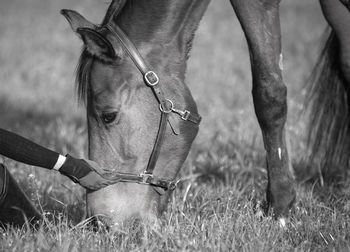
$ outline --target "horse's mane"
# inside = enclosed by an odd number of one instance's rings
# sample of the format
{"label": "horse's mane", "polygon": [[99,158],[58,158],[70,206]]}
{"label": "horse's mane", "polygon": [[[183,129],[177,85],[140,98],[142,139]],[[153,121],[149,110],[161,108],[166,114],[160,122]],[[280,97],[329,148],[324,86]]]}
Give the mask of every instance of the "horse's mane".
{"label": "horse's mane", "polygon": [[105,16],[102,22],[102,25],[105,25],[110,22],[113,18],[113,17],[118,15],[125,5],[132,5],[134,0],[116,0],[111,2],[108,8]]}

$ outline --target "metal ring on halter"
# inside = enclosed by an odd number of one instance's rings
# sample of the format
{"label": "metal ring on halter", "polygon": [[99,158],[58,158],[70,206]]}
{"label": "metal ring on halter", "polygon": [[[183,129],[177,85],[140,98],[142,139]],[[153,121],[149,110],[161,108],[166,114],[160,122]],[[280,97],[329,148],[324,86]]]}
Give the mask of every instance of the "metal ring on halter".
{"label": "metal ring on halter", "polygon": [[169,102],[171,106],[170,107],[169,109],[164,109],[161,103],[160,103],[159,107],[160,111],[166,114],[168,114],[173,111],[174,107],[174,106],[173,102],[169,99],[164,99]]}

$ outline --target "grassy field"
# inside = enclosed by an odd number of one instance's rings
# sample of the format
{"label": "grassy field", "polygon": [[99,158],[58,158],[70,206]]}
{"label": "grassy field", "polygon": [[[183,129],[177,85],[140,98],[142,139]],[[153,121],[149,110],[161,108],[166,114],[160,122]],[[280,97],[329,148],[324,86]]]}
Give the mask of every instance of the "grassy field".
{"label": "grassy field", "polygon": [[[259,218],[253,210],[256,203],[264,199],[266,180],[264,153],[260,131],[254,115],[251,94],[251,80],[248,54],[244,36],[228,1],[213,0],[197,33],[188,69],[187,81],[197,102],[203,119],[200,131],[187,162],[181,172],[181,176],[202,175],[198,178],[183,182],[173,195],[167,211],[157,225],[153,223],[143,223],[136,229],[131,227],[114,234],[102,230],[94,232],[86,228],[85,223],[76,224],[82,219],[84,208],[84,193],[81,188],[58,174],[7,160],[3,160],[36,205],[45,213],[45,226],[34,232],[25,229],[0,231],[0,251],[177,251],[181,250],[204,251],[348,251],[350,247],[350,188],[345,182],[321,187],[318,183],[299,185],[297,201],[287,227],[283,229],[271,218]],[[106,1],[100,0],[49,0],[1,0],[0,5],[0,101],[1,127],[17,132],[43,145],[64,153],[68,152],[78,156],[86,156],[87,139],[84,109],[77,106],[74,93],[74,72],[82,43],[71,31],[64,18],[59,15],[59,9],[66,8],[78,10],[91,20],[97,23],[101,20],[107,7]],[[305,127],[306,119],[303,113],[303,104],[305,97],[304,84],[316,59],[321,37],[326,25],[321,15],[317,0],[284,0],[281,9],[281,22],[283,34],[284,78],[289,91],[288,95],[289,113],[287,129],[290,136],[293,161],[298,164],[305,154]],[[53,214],[58,217],[56,222],[50,221]]]}

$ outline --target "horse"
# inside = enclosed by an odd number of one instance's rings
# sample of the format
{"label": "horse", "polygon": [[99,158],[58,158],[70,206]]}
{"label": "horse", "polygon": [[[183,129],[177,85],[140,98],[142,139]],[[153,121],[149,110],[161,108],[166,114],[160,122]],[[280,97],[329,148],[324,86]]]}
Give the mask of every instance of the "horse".
{"label": "horse", "polygon": [[[199,128],[200,117],[194,100],[185,82],[186,63],[188,58],[195,32],[210,1],[206,0],[157,1],[151,0],[113,0],[108,7],[106,15],[100,25],[93,24],[72,9],[60,11],[68,21],[73,31],[78,34],[84,43],[77,70],[77,89],[80,100],[85,102],[87,114],[89,158],[98,162],[113,175],[119,178],[120,182],[100,190],[87,192],[87,216],[105,216],[109,226],[120,225],[134,218],[152,218],[158,216],[164,209],[171,193],[176,187],[176,177],[188,154]],[[253,83],[252,93],[255,111],[262,133],[266,155],[268,182],[266,193],[267,206],[266,213],[270,213],[284,223],[284,217],[288,215],[296,197],[295,182],[286,144],[287,90],[282,78],[283,58],[281,51],[281,31],[279,19],[279,10],[280,0],[229,0],[245,34],[249,49]],[[321,0],[324,11],[340,41],[347,39],[343,33],[345,24],[340,18],[334,18],[333,1],[338,7],[345,21],[349,18],[345,0]],[[349,44],[341,44],[347,50]],[[343,62],[343,70],[349,66]]]}
{"label": "horse", "polygon": [[[80,99],[85,101],[87,110],[89,158],[96,161],[113,173],[119,173],[121,182],[97,191],[87,192],[87,216],[105,216],[110,226],[119,225],[133,218],[152,218],[162,212],[176,183],[172,183],[188,154],[192,143],[198,131],[199,119],[196,104],[185,82],[186,64],[196,30],[210,0],[155,1],[139,1],[113,0],[100,26],[93,24],[77,12],[70,10],[61,10],[71,27],[83,40],[84,44],[77,71],[78,92]],[[282,67],[281,40],[279,18],[279,1],[230,0],[240,22],[248,42],[253,76],[253,95],[256,114],[262,130],[266,153],[268,173],[267,201],[275,216],[286,216],[295,199],[295,183],[289,167],[289,160],[285,137],[285,124],[287,112],[286,95],[287,91],[282,79]],[[153,182],[160,181],[168,185],[164,186]],[[189,116],[194,116],[197,120],[187,120]]]}

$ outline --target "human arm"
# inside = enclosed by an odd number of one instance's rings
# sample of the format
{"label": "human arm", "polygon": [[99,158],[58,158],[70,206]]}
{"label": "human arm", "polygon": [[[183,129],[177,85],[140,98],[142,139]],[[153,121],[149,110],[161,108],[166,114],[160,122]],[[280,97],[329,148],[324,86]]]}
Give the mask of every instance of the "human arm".
{"label": "human arm", "polygon": [[97,164],[90,162],[90,163],[83,159],[77,159],[69,155],[63,156],[56,152],[48,149],[14,133],[0,128],[0,154],[17,161],[30,165],[42,167],[48,169],[53,169],[57,170],[62,174],[68,177],[75,182],[79,184],[87,189],[96,190],[113,182],[102,177],[98,170],[100,170]]}

